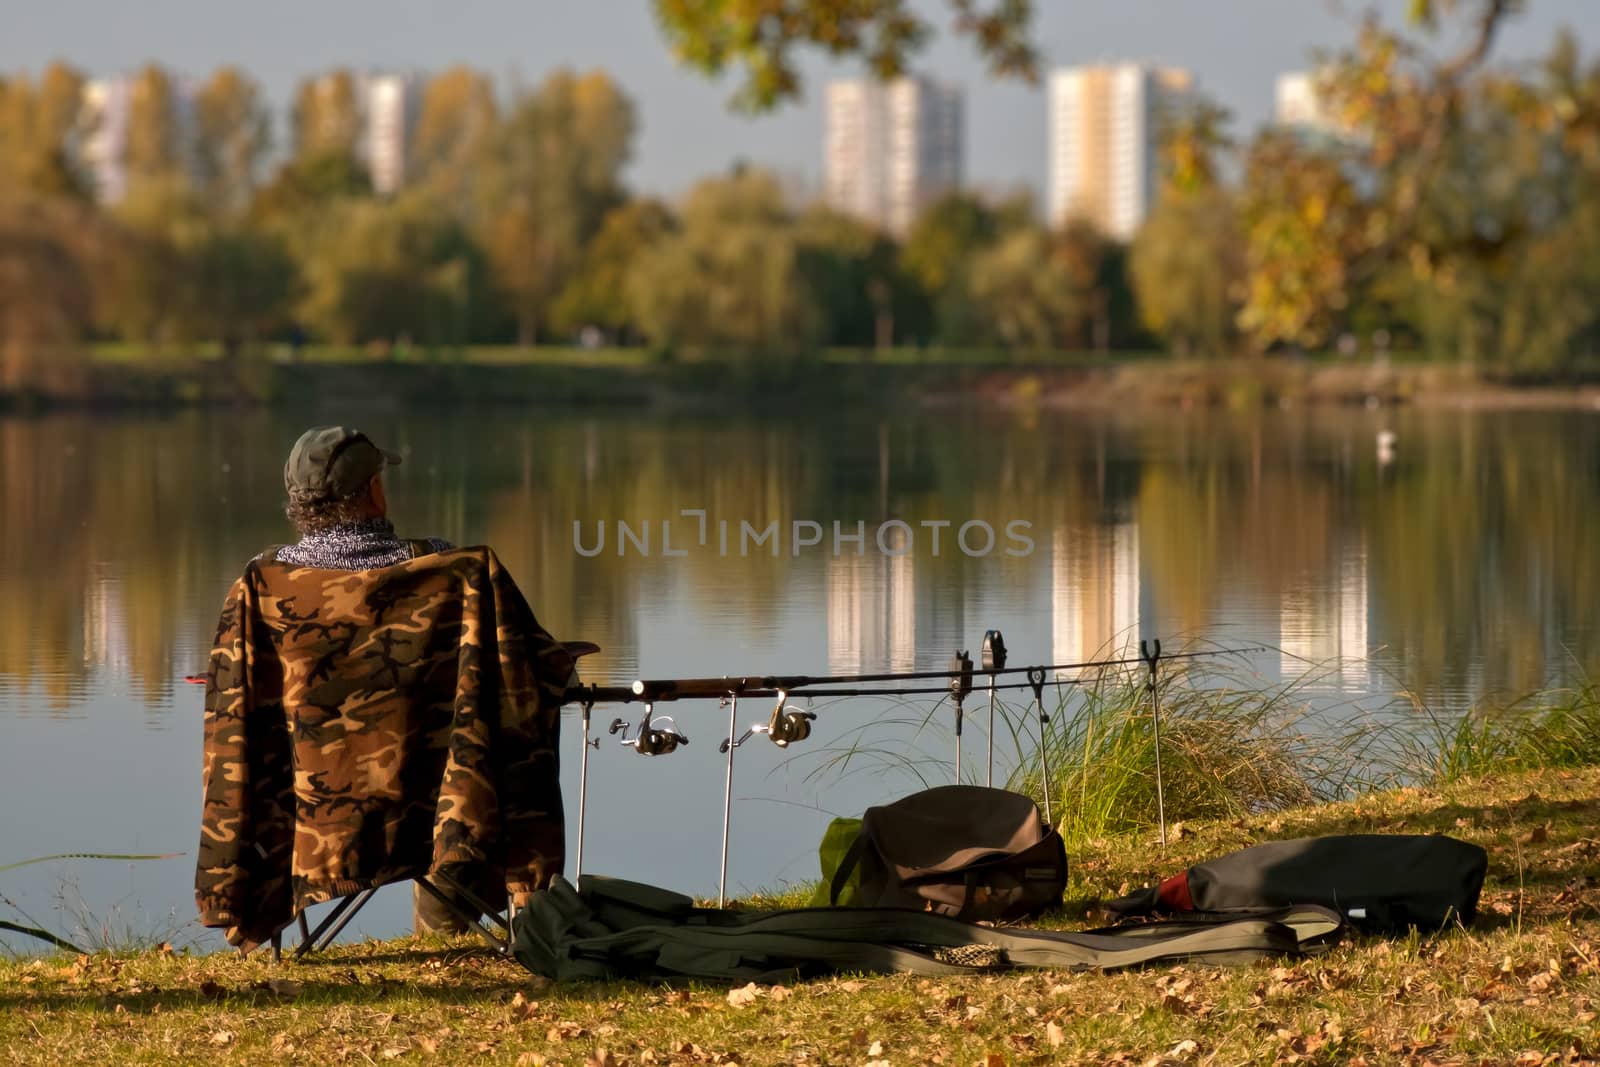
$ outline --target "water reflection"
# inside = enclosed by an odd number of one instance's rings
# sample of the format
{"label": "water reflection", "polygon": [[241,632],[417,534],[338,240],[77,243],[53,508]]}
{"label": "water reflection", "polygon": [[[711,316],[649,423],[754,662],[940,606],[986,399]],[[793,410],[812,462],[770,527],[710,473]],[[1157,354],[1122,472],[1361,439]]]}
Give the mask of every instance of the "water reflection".
{"label": "water reflection", "polygon": [[[975,416],[716,426],[669,418],[419,415],[367,412],[359,421],[409,454],[392,491],[403,532],[494,543],[553,630],[604,644],[590,676],[625,678],[641,672],[647,648],[674,648],[653,671],[693,660],[709,671],[770,667],[848,671],[938,666],[1003,614],[1019,618],[1041,655],[1072,662],[1147,635],[1204,634],[1276,644],[1288,671],[1305,660],[1340,659],[1339,682],[1353,690],[1388,686],[1378,667],[1432,700],[1457,704],[1479,692],[1514,695],[1596,665],[1600,559],[1589,547],[1600,504],[1600,421],[1593,416],[1324,413],[1309,417],[1045,417],[1027,425]],[[155,713],[171,706],[176,678],[201,666],[222,591],[249,556],[288,535],[279,513],[281,454],[306,418],[253,413],[156,419],[57,419],[0,421],[0,591],[10,609],[0,619],[0,713],[28,702],[68,711],[109,679],[126,685]],[[572,521],[676,522],[687,507],[736,524],[906,521],[1030,522],[1035,550],[1024,558],[960,553],[949,530],[936,557],[923,536],[902,556],[828,548],[716,552],[715,537],[681,557],[609,549],[590,560],[573,551]],[[1383,464],[1373,441],[1393,426],[1401,445]]]}

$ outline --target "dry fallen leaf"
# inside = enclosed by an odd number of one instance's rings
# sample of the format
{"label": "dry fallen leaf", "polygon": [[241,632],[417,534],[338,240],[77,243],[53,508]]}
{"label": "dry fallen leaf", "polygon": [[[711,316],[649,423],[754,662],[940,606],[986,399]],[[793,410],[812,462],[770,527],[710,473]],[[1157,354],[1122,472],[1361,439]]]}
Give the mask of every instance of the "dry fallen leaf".
{"label": "dry fallen leaf", "polygon": [[792,991],[786,987],[779,985],[771,987],[768,991],[768,997],[774,1001],[781,1001],[787,999],[792,995]]}
{"label": "dry fallen leaf", "polygon": [[868,1056],[876,1060],[883,1056],[883,1046],[881,1041],[873,1041],[868,1050]]}
{"label": "dry fallen leaf", "polygon": [[761,990],[753,981],[744,987],[733,989],[727,995],[727,1001],[730,1006],[741,1007],[752,1003],[761,997]]}
{"label": "dry fallen leaf", "polygon": [[212,980],[208,979],[201,982],[199,990],[202,996],[213,999],[218,999],[224,996],[227,991],[223,986]]}
{"label": "dry fallen leaf", "polygon": [[1046,1035],[1048,1043],[1052,1048],[1059,1048],[1065,1041],[1065,1036],[1063,1028],[1057,1022],[1052,1021],[1047,1024],[1046,1031]]}
{"label": "dry fallen leaf", "polygon": [[588,1032],[578,1024],[568,1021],[560,1021],[547,1030],[546,1039],[551,1042],[555,1042],[587,1036]]}
{"label": "dry fallen leaf", "polygon": [[234,1040],[235,1035],[230,1031],[224,1030],[220,1030],[213,1033],[210,1038],[211,1045],[225,1046],[231,1044]]}
{"label": "dry fallen leaf", "polygon": [[405,1055],[408,1049],[400,1046],[392,1046],[382,1050],[379,1055],[386,1060],[395,1060]]}
{"label": "dry fallen leaf", "polygon": [[1169,1058],[1178,1059],[1186,1059],[1196,1054],[1199,1048],[1198,1043],[1192,1039],[1186,1039],[1176,1044],[1167,1054]]}

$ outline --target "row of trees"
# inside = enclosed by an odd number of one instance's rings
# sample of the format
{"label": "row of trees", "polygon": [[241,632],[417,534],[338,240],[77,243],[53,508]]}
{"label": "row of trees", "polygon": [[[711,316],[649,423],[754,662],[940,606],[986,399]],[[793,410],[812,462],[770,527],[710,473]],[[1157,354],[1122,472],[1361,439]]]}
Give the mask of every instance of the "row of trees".
{"label": "row of trees", "polygon": [[592,326],[614,341],[743,358],[795,357],[823,346],[999,346],[1037,351],[1147,347],[1161,342],[1182,355],[1215,355],[1329,347],[1342,335],[1388,335],[1396,346],[1526,370],[1561,371],[1594,349],[1600,328],[1600,66],[1585,67],[1569,39],[1535,69],[1485,70],[1488,39],[1445,59],[1374,22],[1349,53],[1326,66],[1323,89],[1337,137],[1269,131],[1239,146],[1217,108],[1194,108],[1164,130],[1162,195],[1141,233],[1124,249],[1081,223],[1046,229],[1026,196],[997,202],[961,193],[931,204],[901,241],[819,205],[798,205],[773,176],[748,168],[703,181],[678,205],[629,195],[622,181],[637,125],[633,103],[606,74],[560,72],[504,101],[481,73],[457,67],[428,82],[399,194],[379,197],[362,163],[358,79],[342,71],[302,84],[279,153],[259,86],[234,67],[215,72],[181,108],[171,74],[150,66],[130,86],[123,152],[125,191],[102,208],[84,159],[90,139],[82,75],[58,63],[38,78],[0,81],[0,368],[0,388],[70,365],[48,357],[92,338],[119,338],[154,350],[177,341],[221,341],[231,354],[268,339],[313,338],[348,344],[408,338],[423,346],[568,340]]}
{"label": "row of trees", "polygon": [[221,69],[195,91],[192,123],[180,122],[172,76],[155,66],[134,79],[126,123],[123,196],[102,210],[88,166],[82,75],[56,64],[35,83],[19,78],[0,85],[0,200],[6,233],[56,234],[53,254],[80,267],[72,284],[36,271],[29,306],[59,308],[54,325],[81,322],[81,332],[146,344],[219,339],[233,347],[294,331],[343,343],[404,336],[431,343],[563,340],[592,325],[619,341],[744,353],[795,354],[823,345],[990,344],[1056,348],[1134,340],[1137,329],[1121,276],[1120,252],[1082,225],[1054,235],[1037,225],[1026,197],[995,204],[961,194],[932,205],[903,243],[820,205],[797,205],[772,174],[746,169],[703,181],[678,205],[629,196],[620,181],[637,125],[632,101],[604,74],[559,72],[502,107],[488,79],[461,67],[429,81],[406,162],[407,184],[396,196],[377,196],[362,161],[356,77],[341,71],[302,85],[292,111],[289,149],[269,174],[270,125],[259,88],[236,68]]}

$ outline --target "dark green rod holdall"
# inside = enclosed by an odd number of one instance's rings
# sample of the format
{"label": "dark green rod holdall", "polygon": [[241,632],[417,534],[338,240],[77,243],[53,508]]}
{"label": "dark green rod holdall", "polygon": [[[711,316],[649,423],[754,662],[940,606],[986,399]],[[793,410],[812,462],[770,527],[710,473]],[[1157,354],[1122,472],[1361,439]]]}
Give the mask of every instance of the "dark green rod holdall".
{"label": "dark green rod holdall", "polygon": [[734,911],[700,908],[687,896],[639,883],[585,875],[580,890],[558,877],[519,911],[512,922],[514,955],[531,971],[552,979],[697,979],[741,982],[791,980],[841,972],[901,972],[935,976],[975,974],[1022,967],[1069,969],[1110,969],[1179,961],[1231,964],[1313,953],[1337,941],[1344,926],[1338,914],[1323,907],[1294,907],[1232,920],[1185,919],[1082,932],[987,927],[922,910],[889,907],[813,908],[773,911]]}

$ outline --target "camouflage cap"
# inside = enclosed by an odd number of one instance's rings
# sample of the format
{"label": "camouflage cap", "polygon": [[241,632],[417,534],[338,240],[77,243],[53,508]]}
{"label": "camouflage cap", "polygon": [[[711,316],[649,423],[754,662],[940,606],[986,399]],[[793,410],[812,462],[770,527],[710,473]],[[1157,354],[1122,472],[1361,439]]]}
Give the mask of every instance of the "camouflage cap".
{"label": "camouflage cap", "polygon": [[341,499],[355,494],[386,466],[402,463],[401,455],[379,448],[360,430],[339,426],[313,427],[303,433],[292,448],[284,469],[285,488],[293,499]]}

